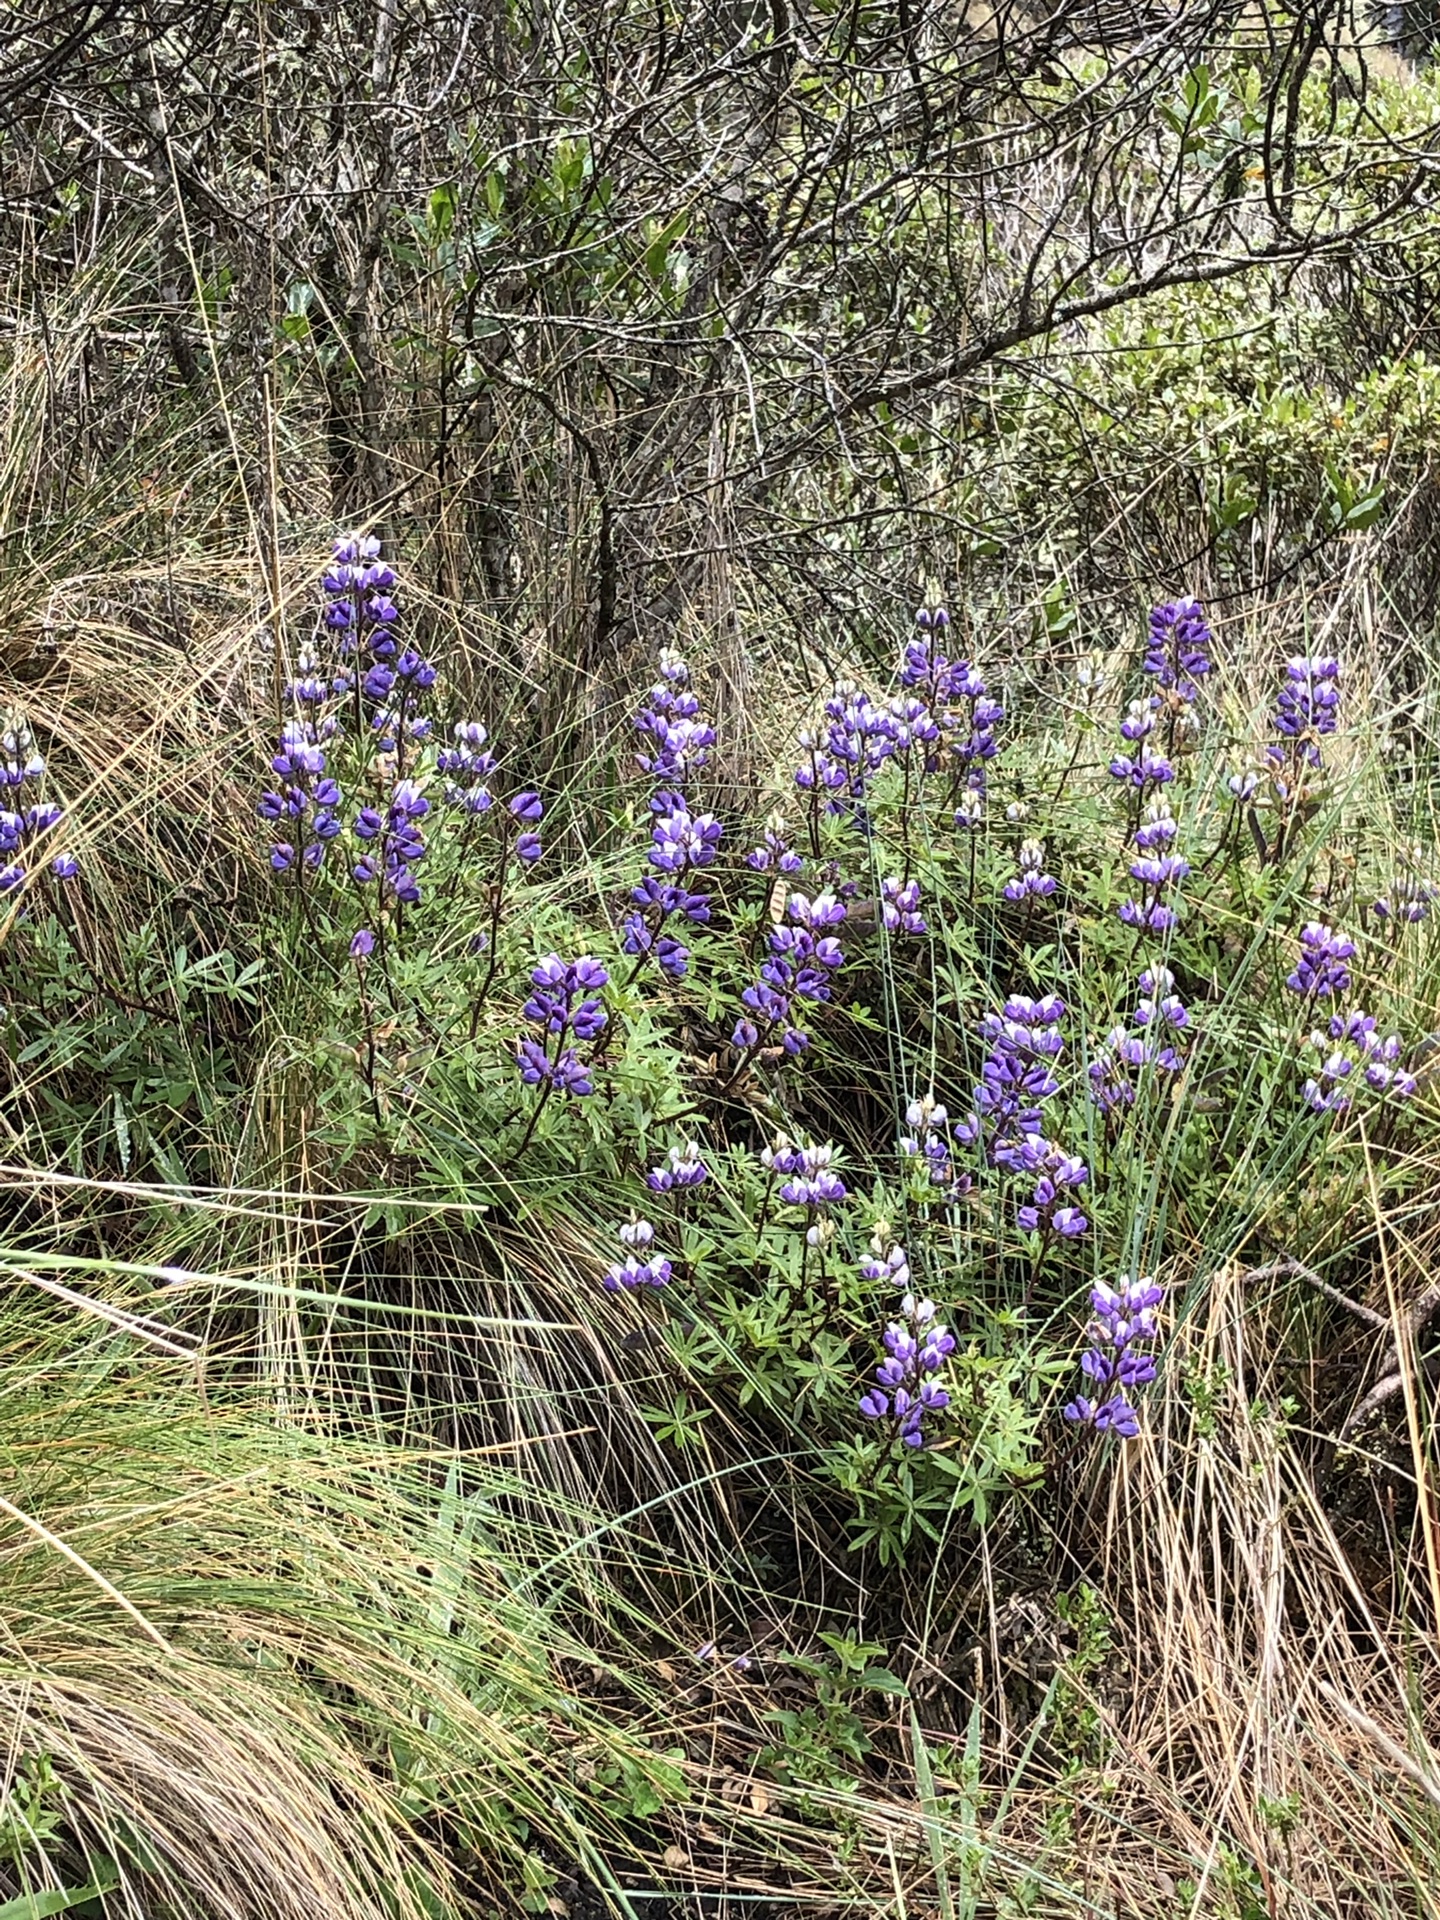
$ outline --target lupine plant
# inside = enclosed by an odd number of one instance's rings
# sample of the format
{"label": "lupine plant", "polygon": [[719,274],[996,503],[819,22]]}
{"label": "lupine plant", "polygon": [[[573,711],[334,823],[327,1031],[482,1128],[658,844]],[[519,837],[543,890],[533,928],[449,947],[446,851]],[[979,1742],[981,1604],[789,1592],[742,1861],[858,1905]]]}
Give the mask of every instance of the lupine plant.
{"label": "lupine plant", "polygon": [[[1087,789],[1081,758],[991,819],[989,792],[1007,774],[998,731],[1007,713],[972,660],[954,657],[946,609],[923,607],[890,675],[841,681],[801,733],[791,792],[802,813],[798,844],[781,809],[723,820],[708,785],[718,740],[689,662],[669,650],[632,724],[644,839],[610,925],[571,923],[567,944],[529,957],[523,990],[505,902],[539,856],[540,795],[506,790],[486,729],[467,715],[438,730],[442,680],[404,639],[395,577],[372,540],[338,542],[320,640],[300,657],[263,813],[286,828],[270,859],[311,915],[351,916],[350,954],[373,1027],[370,978],[432,894],[481,914],[469,951],[485,955],[484,984],[520,994],[520,1032],[509,1044],[523,1090],[506,1169],[531,1164],[546,1114],[585,1109],[615,1152],[634,1207],[597,1272],[602,1294],[629,1297],[718,1386],[732,1369],[741,1401],[814,1406],[833,1479],[855,1500],[859,1537],[896,1552],[932,1502],[952,1500],[957,1469],[975,1511],[1032,1471],[1041,1415],[1030,1380],[1055,1378],[1059,1362],[1036,1351],[1029,1317],[1040,1304],[1087,1294],[1093,1311],[1081,1393],[1062,1408],[1070,1426],[1118,1443],[1144,1430],[1138,1390],[1155,1378],[1163,1286],[1136,1276],[1127,1210],[1140,1186],[1125,1170],[1156,1150],[1158,1115],[1184,1096],[1191,1066],[1215,1061],[1202,955],[1214,897],[1246,884],[1240,815],[1262,803],[1257,773],[1206,775],[1216,644],[1201,606],[1184,598],[1154,608],[1132,691],[1114,715],[1120,745]],[[1286,994],[1301,1009],[1294,1058],[1309,1059],[1295,1111],[1344,1118],[1358,1088],[1393,1108],[1415,1091],[1402,1037],[1343,1005],[1359,943],[1312,915],[1300,927]],[[894,1029],[873,1081],[890,1105],[841,1143],[806,1129],[811,1089],[845,1085],[881,982],[903,1009],[920,983],[954,979],[961,954],[980,1004],[957,1008],[955,1058],[910,1059],[913,1035]],[[1339,712],[1336,661],[1289,663],[1266,762],[1282,822],[1263,858],[1300,860],[1304,810]],[[667,1111],[631,1091],[611,1114],[642,1013],[707,1032],[712,1067]],[[1108,934],[1093,920],[1094,957],[1077,966],[1066,929],[1098,884],[1108,887]],[[983,970],[949,915],[956,873],[994,954]],[[791,1131],[750,1142],[732,1118],[740,1096],[785,1118]],[[656,1157],[649,1133],[689,1107],[710,1145],[685,1131]],[[1110,678],[1093,672],[1084,687],[1086,725],[1102,725]],[[1067,809],[1087,809],[1088,857],[1078,862]],[[1210,1123],[1182,1103],[1179,1123],[1199,1137]],[[1107,839],[1117,864],[1112,884],[1094,854]],[[1021,827],[1017,852],[999,846],[1007,821]]]}
{"label": "lupine plant", "polygon": [[[1076,734],[1044,735],[1023,679],[1006,690],[961,647],[946,609],[928,604],[893,651],[861,659],[772,748],[781,776],[743,808],[721,799],[703,666],[667,650],[624,728],[624,774],[586,803],[609,810],[608,864],[562,872],[541,844],[559,805],[565,845],[576,845],[576,809],[528,778],[523,728],[479,719],[428,652],[394,566],[369,534],[340,539],[269,719],[255,848],[270,943],[299,1005],[286,1032],[324,1024],[304,1059],[322,1151],[506,1217],[603,1191],[594,1310],[649,1322],[648,1347],[701,1391],[773,1423],[848,1505],[853,1538],[890,1555],[958,1509],[977,1514],[1037,1472],[1083,1339],[1082,1302],[1094,1310],[1080,1394],[1067,1407],[1077,1442],[1141,1445],[1164,1300],[1183,1297],[1195,1239],[1223,1220],[1233,1249],[1254,1226],[1226,1212],[1255,1111],[1294,1167],[1400,1141],[1424,1087],[1403,980],[1428,938],[1426,858],[1356,840],[1356,864],[1326,863],[1318,807],[1344,808],[1345,669],[1330,655],[1280,664],[1281,695],[1243,728],[1204,609],[1186,599],[1157,607],[1125,670],[1085,671]],[[67,948],[41,865],[64,857],[31,728],[11,715],[0,760],[8,794],[6,1044],[18,1053],[61,1023],[22,969]]]}

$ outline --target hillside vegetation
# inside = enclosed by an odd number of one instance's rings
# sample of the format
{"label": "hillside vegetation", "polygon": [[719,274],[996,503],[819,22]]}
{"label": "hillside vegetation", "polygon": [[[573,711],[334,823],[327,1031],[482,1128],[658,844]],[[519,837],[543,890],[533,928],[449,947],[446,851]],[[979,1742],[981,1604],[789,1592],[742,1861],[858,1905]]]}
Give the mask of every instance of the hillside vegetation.
{"label": "hillside vegetation", "polygon": [[0,1453],[0,1920],[435,1920],[839,1914],[1405,1920],[1434,1913],[1440,1874],[1440,1216],[1440,639],[1436,639],[1440,94],[1428,10],[1202,0],[1169,6],[520,4],[49,0],[0,35]]}

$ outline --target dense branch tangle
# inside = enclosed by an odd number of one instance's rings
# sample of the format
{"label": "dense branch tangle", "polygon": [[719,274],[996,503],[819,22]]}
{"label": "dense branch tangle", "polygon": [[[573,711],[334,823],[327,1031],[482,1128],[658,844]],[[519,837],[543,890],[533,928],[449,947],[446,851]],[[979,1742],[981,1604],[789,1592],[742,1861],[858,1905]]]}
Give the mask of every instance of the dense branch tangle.
{"label": "dense branch tangle", "polygon": [[[812,615],[878,574],[892,592],[926,566],[947,573],[987,525],[976,487],[996,449],[974,422],[983,375],[1153,291],[1284,265],[1310,272],[1402,239],[1428,179],[1433,138],[1398,139],[1371,107],[1367,18],[1342,5],[1202,0],[1144,7],[765,3],[698,8],[651,0],[559,6],[426,0],[109,8],[49,0],[49,13],[6,55],[5,250],[26,265],[6,300],[12,332],[60,321],[77,284],[103,260],[123,259],[125,321],[68,395],[80,446],[103,460],[118,407],[138,432],[156,429],[156,366],[165,406],[228,411],[222,440],[255,462],[244,496],[264,527],[296,512],[382,513],[425,532],[440,585],[595,668],[689,613],[724,635],[721,551],[765,594]],[[268,471],[248,429],[278,400],[287,430]],[[1207,76],[1224,74],[1223,105],[1206,101]]]}

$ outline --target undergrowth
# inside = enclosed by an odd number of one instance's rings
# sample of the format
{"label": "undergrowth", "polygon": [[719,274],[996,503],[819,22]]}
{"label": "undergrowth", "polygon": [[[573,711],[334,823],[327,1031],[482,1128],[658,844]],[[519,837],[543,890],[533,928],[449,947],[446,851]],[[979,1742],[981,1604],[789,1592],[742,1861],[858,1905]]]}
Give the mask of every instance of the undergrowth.
{"label": "undergrowth", "polygon": [[[466,703],[378,552],[348,541],[313,607],[299,575],[278,656],[253,639],[202,810],[234,876],[223,905],[189,889],[175,794],[150,789],[129,844],[100,829],[135,774],[122,747],[88,792],[44,688],[11,716],[19,802],[4,954],[12,1345],[13,1882],[100,1905],[184,1898],[207,1911],[438,1911],[483,1895],[536,1910],[730,1893],[738,1871],[768,1899],[1090,1910],[1339,1912],[1384,1882],[1385,1911],[1419,1910],[1434,1802],[1424,1707],[1439,1579],[1429,1481],[1430,1060],[1436,1007],[1429,742],[1398,734],[1386,663],[1348,639],[1209,625],[1193,601],[1158,607],[1149,640],[1036,664],[991,657],[931,602],[910,636],[862,647],[835,692],[807,698],[808,661],[753,726],[764,774],[737,806],[700,659],[667,652],[650,693],[604,721],[594,759],[563,786],[529,787],[524,722]],[[283,1725],[290,1804],[315,1808],[304,1875],[251,1802]],[[234,1850],[196,1868],[223,1781]],[[134,863],[156,877],[140,913],[118,877]]]}

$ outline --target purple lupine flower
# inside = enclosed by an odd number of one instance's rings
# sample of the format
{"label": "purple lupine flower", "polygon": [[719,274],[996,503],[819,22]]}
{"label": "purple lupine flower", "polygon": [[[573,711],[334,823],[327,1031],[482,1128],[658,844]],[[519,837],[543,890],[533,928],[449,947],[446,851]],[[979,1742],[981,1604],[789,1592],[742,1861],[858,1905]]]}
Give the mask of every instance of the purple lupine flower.
{"label": "purple lupine flower", "polygon": [[374,806],[359,809],[351,828],[364,849],[352,868],[352,878],[361,888],[376,884],[382,906],[389,898],[402,905],[418,903],[422,895],[414,870],[425,858],[428,850],[420,822],[430,813],[430,801],[417,781],[406,778],[395,783],[383,813]]}
{"label": "purple lupine flower", "polygon": [[327,701],[335,690],[329,678],[322,670],[313,648],[307,645],[299,649],[296,660],[295,676],[285,687],[285,698],[304,706],[317,706]]}
{"label": "purple lupine flower", "polygon": [[1184,1066],[1184,1057],[1168,1039],[1190,1025],[1190,1014],[1174,991],[1174,976],[1165,966],[1147,967],[1138,978],[1139,995],[1132,1017],[1135,1033],[1120,1025],[1112,1027],[1088,1068],[1088,1092],[1092,1103],[1107,1115],[1134,1105],[1137,1097],[1137,1079],[1147,1071],[1172,1073]]}
{"label": "purple lupine flower", "polygon": [[496,768],[495,755],[487,749],[488,731],[479,721],[457,721],[452,728],[453,746],[443,747],[436,754],[436,770],[446,781],[444,795],[447,805],[472,817],[488,812],[493,804],[493,794],[488,783]]}
{"label": "purple lupine flower", "polygon": [[783,816],[773,812],[766,821],[762,843],[746,855],[745,863],[752,871],[788,875],[802,871],[804,863],[802,857],[795,852],[789,841]]}
{"label": "purple lupine flower", "polygon": [[269,764],[282,785],[263,794],[257,809],[262,819],[277,826],[283,823],[292,837],[272,843],[270,859],[274,872],[315,871],[323,860],[328,843],[342,831],[337,809],[343,800],[339,786],[327,772],[323,729],[308,717],[285,722],[279,749]]}
{"label": "purple lupine flower", "polygon": [[1123,1278],[1116,1288],[1102,1282],[1093,1289],[1090,1297],[1095,1317],[1090,1329],[1090,1344],[1081,1365],[1094,1393],[1075,1397],[1064,1409],[1065,1419],[1128,1439],[1139,1431],[1138,1416],[1129,1396],[1135,1388],[1153,1381],[1156,1370],[1150,1347],[1158,1337],[1158,1310],[1164,1299],[1164,1291],[1151,1280]]}
{"label": "purple lupine flower", "polygon": [[762,1164],[771,1175],[789,1175],[801,1172],[805,1164],[805,1150],[782,1132],[777,1135],[773,1143],[761,1150],[759,1157]]}
{"label": "purple lupine flower", "polygon": [[919,910],[921,897],[919,882],[913,879],[903,884],[897,876],[883,879],[879,905],[883,925],[888,932],[919,936],[928,933],[927,923]]}
{"label": "purple lupine flower", "polygon": [[541,839],[537,829],[545,811],[539,793],[526,789],[515,796],[508,804],[509,815],[520,828],[515,841],[515,854],[526,865],[532,864],[541,857],[543,849]]}
{"label": "purple lupine flower", "polygon": [[[793,1055],[808,1047],[808,1035],[791,1021],[795,1000],[823,1003],[831,999],[830,977],[843,963],[845,956],[838,940],[825,929],[844,923],[846,907],[835,895],[826,892],[812,898],[796,893],[787,902],[788,921],[771,928],[767,939],[767,957],[760,968],[760,977],[741,996],[748,1013],[741,1016],[731,1036],[732,1044],[743,1049],[755,1048],[778,1026],[783,1049]],[[751,1015],[764,1021],[763,1029]]]}
{"label": "purple lupine flower", "polygon": [[1043,842],[1035,839],[1026,839],[1021,842],[1017,859],[1018,874],[1001,890],[1006,901],[1017,902],[1031,897],[1046,898],[1054,894],[1057,884],[1054,878],[1044,871],[1045,851]]}
{"label": "purple lupine flower", "polygon": [[524,1017],[554,1039],[553,1046],[525,1036],[517,1044],[516,1056],[523,1080],[530,1085],[552,1084],[557,1091],[584,1098],[594,1090],[591,1070],[566,1043],[570,1038],[583,1042],[594,1041],[608,1024],[608,1015],[599,996],[610,979],[605,967],[589,956],[568,963],[551,953],[530,972],[532,990],[522,1009]]}
{"label": "purple lupine flower", "polygon": [[917,748],[921,750],[922,765],[925,771],[933,771],[939,764],[940,727],[924,701],[915,696],[901,693],[892,697],[886,707],[891,753],[904,763]]}
{"label": "purple lupine flower", "polygon": [[[414,646],[403,645],[397,635],[399,611],[391,591],[397,582],[394,569],[382,559],[380,541],[374,536],[346,535],[334,541],[331,565],[321,580],[327,599],[323,625],[337,636],[342,660],[368,651],[368,664],[358,660],[331,679],[328,692],[337,696],[357,687],[357,717],[363,725],[363,706],[369,705],[368,726],[378,737],[379,752],[386,755],[402,753],[406,744],[422,745],[432,733],[432,721],[419,710],[422,699],[436,684],[437,670]],[[318,672],[312,678],[316,690],[321,684]]]}
{"label": "purple lupine flower", "polygon": [[[0,805],[0,895],[22,886],[37,855],[45,857],[41,844],[66,817],[60,804],[35,797],[46,776],[46,761],[38,750],[29,723],[18,710],[9,709],[0,722],[0,793],[8,804]],[[50,856],[49,870],[56,879],[71,879],[79,870],[74,856],[64,852]]]}
{"label": "purple lupine flower", "polygon": [[1166,798],[1158,793],[1147,805],[1133,835],[1137,854],[1129,866],[1130,876],[1141,884],[1140,897],[1127,899],[1118,908],[1118,917],[1125,924],[1155,932],[1167,932],[1177,924],[1177,915],[1165,895],[1189,874],[1190,865],[1171,845],[1178,829]]}
{"label": "purple lupine flower", "polygon": [[1136,847],[1146,853],[1162,852],[1175,838],[1178,830],[1168,799],[1158,793],[1147,805],[1133,836]]}
{"label": "purple lupine flower", "polygon": [[1355,943],[1318,921],[1304,927],[1300,935],[1301,954],[1295,970],[1287,977],[1286,984],[1293,991],[1311,1000],[1343,995],[1350,984],[1350,974],[1346,962],[1356,954]]}
{"label": "purple lupine flower", "polygon": [[824,706],[824,732],[819,738],[807,731],[800,734],[800,746],[807,756],[794,775],[795,785],[802,793],[826,794],[826,812],[847,815],[858,828],[868,832],[867,792],[877,772],[897,751],[897,717],[852,682],[839,682]]}
{"label": "purple lupine flower", "polygon": [[[848,1190],[842,1178],[832,1165],[835,1150],[832,1144],[798,1146],[785,1157],[791,1172],[779,1188],[778,1197],[783,1204],[804,1209],[806,1214],[805,1238],[811,1247],[824,1247],[834,1235],[829,1209],[848,1198]],[[772,1153],[772,1170],[779,1171],[778,1157]]]}
{"label": "purple lupine flower", "polygon": [[[1382,923],[1394,921],[1397,926],[1422,923],[1429,918],[1432,904],[1440,893],[1435,885],[1411,875],[1400,875],[1389,892],[1378,897],[1370,904],[1369,911]],[[1414,862],[1421,858],[1421,849],[1417,847],[1411,857]]]}
{"label": "purple lupine flower", "polygon": [[1188,1011],[1174,992],[1174,976],[1167,967],[1156,966],[1145,969],[1138,978],[1139,998],[1133,1015],[1135,1026],[1181,1031],[1189,1025],[1190,1017]]}
{"label": "purple lupine flower", "polygon": [[933,772],[943,751],[977,791],[983,791],[986,766],[999,750],[994,731],[1005,716],[1003,707],[989,696],[985,680],[970,660],[950,660],[944,650],[951,622],[948,612],[942,607],[933,609],[921,608],[916,615],[916,632],[906,646],[899,677],[902,685],[928,710],[928,723],[918,736],[910,705],[891,710],[900,735],[896,744],[925,744],[925,769]]}
{"label": "purple lupine flower", "polygon": [[652,825],[652,843],[648,857],[653,867],[665,874],[678,875],[710,865],[714,860],[724,828],[712,813],[692,814],[681,795],[663,791],[650,802],[655,815]]}
{"label": "purple lupine flower", "polygon": [[977,832],[983,824],[984,810],[984,791],[981,787],[967,786],[959,795],[953,816],[954,824],[965,832]]}
{"label": "purple lupine flower", "polygon": [[956,1170],[953,1154],[954,1138],[960,1137],[959,1130],[952,1128],[946,1108],[931,1093],[910,1102],[906,1111],[906,1123],[912,1132],[900,1140],[900,1152],[907,1157],[924,1161],[929,1186],[945,1190],[950,1197],[958,1198],[970,1192],[973,1182],[970,1172]]}
{"label": "purple lupine flower", "polygon": [[1198,692],[1197,681],[1210,671],[1213,638],[1198,601],[1190,596],[1154,607],[1149,619],[1149,637],[1143,670],[1156,676],[1160,686],[1185,702],[1193,702]]}
{"label": "purple lupine flower", "polygon": [[1273,724],[1282,741],[1266,749],[1273,766],[1282,770],[1288,763],[1298,771],[1299,763],[1318,769],[1322,764],[1319,739],[1336,731],[1339,697],[1339,661],[1333,657],[1292,657],[1287,663]]}
{"label": "purple lupine flower", "polygon": [[1246,804],[1252,799],[1258,790],[1261,777],[1251,769],[1228,775],[1225,786],[1238,804]]}
{"label": "purple lupine flower", "polygon": [[1038,1146],[1027,1143],[1026,1159],[1037,1163],[1034,1169],[1038,1175],[1032,1201],[1018,1208],[1017,1223],[1023,1231],[1057,1235],[1063,1238],[1077,1238],[1088,1230],[1089,1220],[1068,1196],[1089,1180],[1089,1168],[1083,1160],[1065,1154],[1059,1146],[1047,1141],[1039,1141]]}
{"label": "purple lupine flower", "polygon": [[1156,726],[1157,704],[1154,697],[1147,695],[1130,701],[1126,716],[1120,724],[1120,734],[1127,743],[1136,744],[1146,738]]}
{"label": "purple lupine flower", "polygon": [[955,1137],[967,1144],[984,1139],[987,1158],[991,1165],[1014,1165],[1027,1137],[1041,1134],[1041,1107],[1059,1087],[1051,1066],[1064,1047],[1060,1024],[1066,1010],[1064,1001],[1054,994],[1037,1001],[1017,994],[1006,1001],[1001,1015],[985,1015],[979,1031],[989,1048],[974,1095],[974,1117],[956,1126]]}
{"label": "purple lupine flower", "polygon": [[704,1183],[709,1171],[703,1160],[699,1143],[692,1139],[677,1147],[671,1147],[668,1152],[668,1164],[652,1168],[646,1176],[646,1185],[653,1191],[661,1193],[692,1188]]}
{"label": "purple lupine flower", "polygon": [[907,1292],[901,1303],[901,1317],[889,1324],[882,1339],[886,1358],[873,1370],[877,1386],[863,1394],[858,1403],[860,1414],[871,1421],[890,1421],[895,1438],[910,1448],[922,1448],[927,1441],[923,1423],[927,1414],[943,1412],[950,1403],[950,1395],[936,1377],[955,1350],[955,1339],[947,1327],[936,1319],[935,1303]]}
{"label": "purple lupine flower", "polygon": [[351,939],[349,950],[350,958],[362,966],[373,954],[375,943],[374,934],[367,928],[360,928]]}
{"label": "purple lupine flower", "polygon": [[[1403,1048],[1399,1034],[1381,1036],[1375,1017],[1359,1009],[1331,1015],[1326,1032],[1314,1031],[1308,1041],[1318,1057],[1314,1072],[1306,1079],[1301,1094],[1307,1105],[1317,1113],[1346,1112],[1352,1104],[1355,1088],[1362,1083],[1371,1092],[1393,1100],[1406,1100],[1416,1091],[1417,1079],[1397,1064]],[[1359,1080],[1352,1078],[1360,1068]]]}
{"label": "purple lupine flower", "polygon": [[648,860],[657,872],[645,876],[630,894],[637,909],[622,922],[623,950],[632,955],[653,954],[663,971],[678,979],[686,972],[690,956],[689,948],[672,934],[663,931],[666,920],[677,914],[692,924],[705,924],[710,918],[711,896],[691,889],[687,876],[713,863],[724,830],[712,813],[693,814],[681,793],[665,789],[651,798],[652,829]]}
{"label": "purple lupine flower", "polygon": [[660,680],[650,689],[647,706],[637,715],[634,724],[643,742],[636,761],[641,770],[654,778],[683,789],[691,777],[705,768],[716,739],[715,729],[699,717],[699,702],[691,687],[689,668],[680,655],[670,650],[662,650],[659,663]]}
{"label": "purple lupine flower", "polygon": [[622,1258],[608,1269],[602,1279],[602,1286],[609,1292],[629,1291],[645,1287],[656,1289],[664,1287],[673,1275],[671,1262],[652,1251],[655,1229],[650,1221],[632,1215],[631,1220],[618,1229],[618,1237],[626,1251]]}
{"label": "purple lupine flower", "polygon": [[910,1281],[910,1267],[905,1249],[891,1238],[887,1225],[882,1222],[877,1224],[870,1242],[870,1253],[859,1261],[859,1266],[862,1277],[874,1282],[885,1281],[897,1287],[908,1290]]}
{"label": "purple lupine flower", "polygon": [[1116,756],[1109,764],[1110,774],[1143,794],[1151,787],[1166,784],[1174,779],[1174,768],[1170,761],[1162,755],[1153,752],[1148,743],[1143,743],[1137,756]]}

